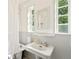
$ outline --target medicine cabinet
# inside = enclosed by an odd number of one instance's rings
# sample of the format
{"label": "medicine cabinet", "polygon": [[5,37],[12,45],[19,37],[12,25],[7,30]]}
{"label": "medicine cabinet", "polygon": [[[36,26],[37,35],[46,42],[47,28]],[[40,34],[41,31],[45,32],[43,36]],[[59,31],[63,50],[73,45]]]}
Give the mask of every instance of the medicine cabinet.
{"label": "medicine cabinet", "polygon": [[53,37],[55,30],[55,1],[53,0],[41,0],[43,1],[39,0],[28,0],[30,1],[25,1],[21,3],[20,4],[19,8],[20,7],[19,11],[20,9],[20,24],[21,22],[20,26],[20,30],[26,32],[32,33],[34,35],[42,35],[51,36],[52,35]]}

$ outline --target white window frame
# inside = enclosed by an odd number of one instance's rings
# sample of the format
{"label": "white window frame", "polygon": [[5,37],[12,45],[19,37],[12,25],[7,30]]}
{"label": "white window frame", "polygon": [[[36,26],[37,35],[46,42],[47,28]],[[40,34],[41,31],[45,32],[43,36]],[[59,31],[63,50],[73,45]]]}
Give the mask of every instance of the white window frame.
{"label": "white window frame", "polygon": [[[71,29],[70,30],[71,26],[70,23],[71,25],[70,20],[71,22],[70,17],[71,17],[70,10],[70,0],[68,0],[68,5],[67,5],[59,7],[58,6],[58,0],[55,0],[55,33],[58,34],[70,34],[72,32],[70,31]],[[58,16],[66,16],[67,15],[68,17],[68,23],[66,24],[58,24]],[[68,6],[68,14],[63,15],[58,15],[58,8],[67,7]],[[58,32],[58,29],[59,25],[68,25],[68,33],[60,32]]]}

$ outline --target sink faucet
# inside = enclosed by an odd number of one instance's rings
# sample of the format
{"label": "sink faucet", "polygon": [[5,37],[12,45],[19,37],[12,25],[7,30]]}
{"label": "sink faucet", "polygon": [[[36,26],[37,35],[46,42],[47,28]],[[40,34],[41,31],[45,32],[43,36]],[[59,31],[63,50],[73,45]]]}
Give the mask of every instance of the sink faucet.
{"label": "sink faucet", "polygon": [[48,47],[48,43],[46,42],[42,42],[40,43],[46,47]]}

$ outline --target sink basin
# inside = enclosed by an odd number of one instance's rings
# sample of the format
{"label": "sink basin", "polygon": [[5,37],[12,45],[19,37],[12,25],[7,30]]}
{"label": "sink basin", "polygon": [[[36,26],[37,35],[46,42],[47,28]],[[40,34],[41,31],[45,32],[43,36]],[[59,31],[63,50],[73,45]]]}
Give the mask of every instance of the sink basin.
{"label": "sink basin", "polygon": [[48,48],[46,47],[41,44],[40,44],[35,43],[31,45],[31,47],[41,50],[46,50]]}
{"label": "sink basin", "polygon": [[39,56],[43,57],[47,56],[45,57],[50,57],[53,51],[54,51],[54,47],[49,45],[48,47],[47,47],[43,45],[38,43],[33,42],[25,46],[25,50],[26,50],[34,54]]}

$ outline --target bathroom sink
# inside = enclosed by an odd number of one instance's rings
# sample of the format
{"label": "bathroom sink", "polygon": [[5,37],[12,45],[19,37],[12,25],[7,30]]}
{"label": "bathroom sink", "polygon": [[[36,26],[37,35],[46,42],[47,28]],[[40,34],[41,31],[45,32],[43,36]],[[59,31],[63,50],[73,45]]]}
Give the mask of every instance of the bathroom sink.
{"label": "bathroom sink", "polygon": [[39,44],[35,43],[31,45],[31,47],[41,50],[46,50],[47,48],[47,47],[41,44]]}
{"label": "bathroom sink", "polygon": [[49,45],[48,47],[47,45],[47,47],[43,45],[38,43],[32,42],[33,43],[29,43],[29,44],[25,46],[25,50],[26,50],[34,54],[42,57],[45,56],[47,57],[48,56],[49,58],[54,50],[54,47]]}

